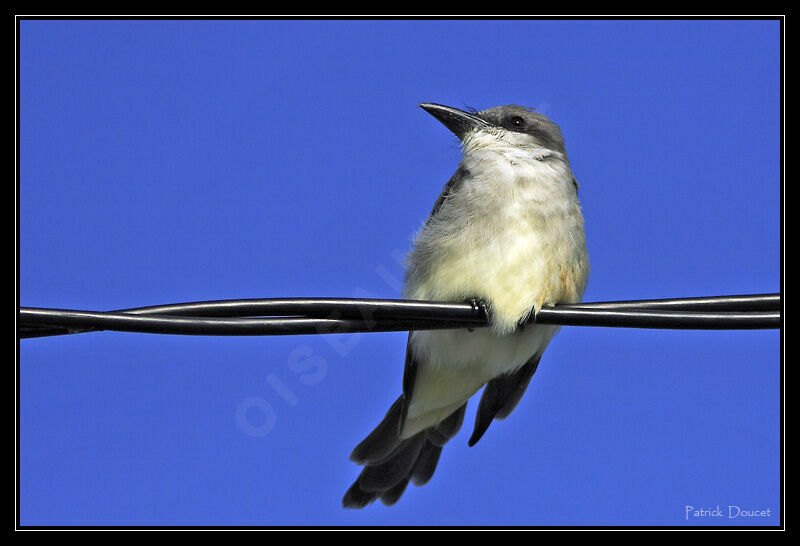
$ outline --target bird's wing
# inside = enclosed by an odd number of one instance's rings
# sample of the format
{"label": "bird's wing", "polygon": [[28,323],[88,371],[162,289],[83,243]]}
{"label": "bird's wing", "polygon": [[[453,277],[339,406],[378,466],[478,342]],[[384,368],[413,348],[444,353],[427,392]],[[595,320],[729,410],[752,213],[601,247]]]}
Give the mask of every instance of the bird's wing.
{"label": "bird's wing", "polygon": [[445,185],[441,193],[437,199],[426,223],[429,223],[440,209],[448,196],[457,191],[463,180],[470,175],[469,170],[463,167],[459,167]]}
{"label": "bird's wing", "polygon": [[418,367],[418,363],[413,353],[411,342],[413,331],[409,331],[407,345],[406,356],[402,384],[402,397],[403,403],[401,416],[399,426],[398,433],[401,431],[405,422],[411,397],[412,396]]}
{"label": "bird's wing", "polygon": [[497,377],[486,384],[477,410],[474,430],[468,442],[468,446],[473,446],[482,436],[495,418],[502,419],[508,416],[518,404],[538,366],[542,353],[537,353],[515,372]]}
{"label": "bird's wing", "polygon": [[[408,338],[402,388],[403,396],[401,397],[403,406],[400,421],[400,429],[401,431],[405,422],[408,408],[413,392],[418,367],[418,363],[411,349],[411,339],[414,332],[410,330]],[[438,197],[428,218],[426,224],[430,222],[441,208],[448,196],[457,191],[464,179],[469,175],[469,171],[463,167],[459,167],[445,185],[441,193]]]}

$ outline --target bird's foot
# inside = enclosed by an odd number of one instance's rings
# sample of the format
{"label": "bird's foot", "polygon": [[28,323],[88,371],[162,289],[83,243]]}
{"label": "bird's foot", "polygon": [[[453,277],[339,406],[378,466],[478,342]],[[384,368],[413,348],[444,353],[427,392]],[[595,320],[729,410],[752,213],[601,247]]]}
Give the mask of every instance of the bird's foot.
{"label": "bird's foot", "polygon": [[[480,315],[486,318],[487,322],[491,322],[491,316],[490,305],[485,299],[476,297],[472,297],[465,300],[473,306],[473,310],[477,311]],[[472,332],[475,328],[468,328],[468,331]]]}

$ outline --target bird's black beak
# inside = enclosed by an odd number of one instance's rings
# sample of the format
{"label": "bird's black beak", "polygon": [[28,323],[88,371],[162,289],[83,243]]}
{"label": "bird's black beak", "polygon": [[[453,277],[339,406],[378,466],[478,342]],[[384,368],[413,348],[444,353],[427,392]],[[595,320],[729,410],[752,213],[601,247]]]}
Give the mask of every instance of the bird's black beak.
{"label": "bird's black beak", "polygon": [[422,103],[419,106],[437,119],[462,140],[469,132],[489,126],[489,123],[477,115],[460,110],[452,107],[431,103]]}

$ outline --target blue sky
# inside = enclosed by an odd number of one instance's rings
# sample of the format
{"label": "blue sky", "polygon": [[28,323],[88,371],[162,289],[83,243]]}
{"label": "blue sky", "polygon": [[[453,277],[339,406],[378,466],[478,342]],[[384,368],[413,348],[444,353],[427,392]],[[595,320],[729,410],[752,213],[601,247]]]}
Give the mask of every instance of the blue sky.
{"label": "blue sky", "polygon": [[[455,137],[416,105],[423,101],[484,108],[510,102],[535,107],[561,125],[583,205],[592,270],[585,301],[780,292],[780,27],[769,21],[23,21],[20,25],[19,293],[20,305],[97,310],[199,300],[288,296],[399,297],[403,254],[460,158]],[[397,506],[344,511],[339,501],[359,471],[347,456],[400,393],[406,335],[401,333],[259,338],[166,336],[105,332],[20,342],[20,516],[22,525],[774,525],[780,519],[780,337],[778,331],[681,331],[567,327],[550,344],[524,399],[508,420],[495,422],[475,448],[466,445],[477,402],[471,402],[464,429],[447,447],[430,484],[409,488]],[[770,516],[728,518],[728,507],[770,511]],[[687,515],[687,507],[722,510],[725,517]]]}

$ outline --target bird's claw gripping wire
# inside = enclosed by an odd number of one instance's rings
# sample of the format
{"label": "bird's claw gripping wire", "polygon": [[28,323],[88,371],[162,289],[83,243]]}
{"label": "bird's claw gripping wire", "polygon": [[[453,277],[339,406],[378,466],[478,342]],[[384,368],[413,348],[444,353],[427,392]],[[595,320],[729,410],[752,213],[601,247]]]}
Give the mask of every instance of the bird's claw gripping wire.
{"label": "bird's claw gripping wire", "polygon": [[[474,312],[481,318],[485,319],[488,324],[491,320],[491,316],[490,305],[484,298],[473,297],[466,300],[472,307]],[[468,331],[472,332],[475,328],[468,328]]]}

